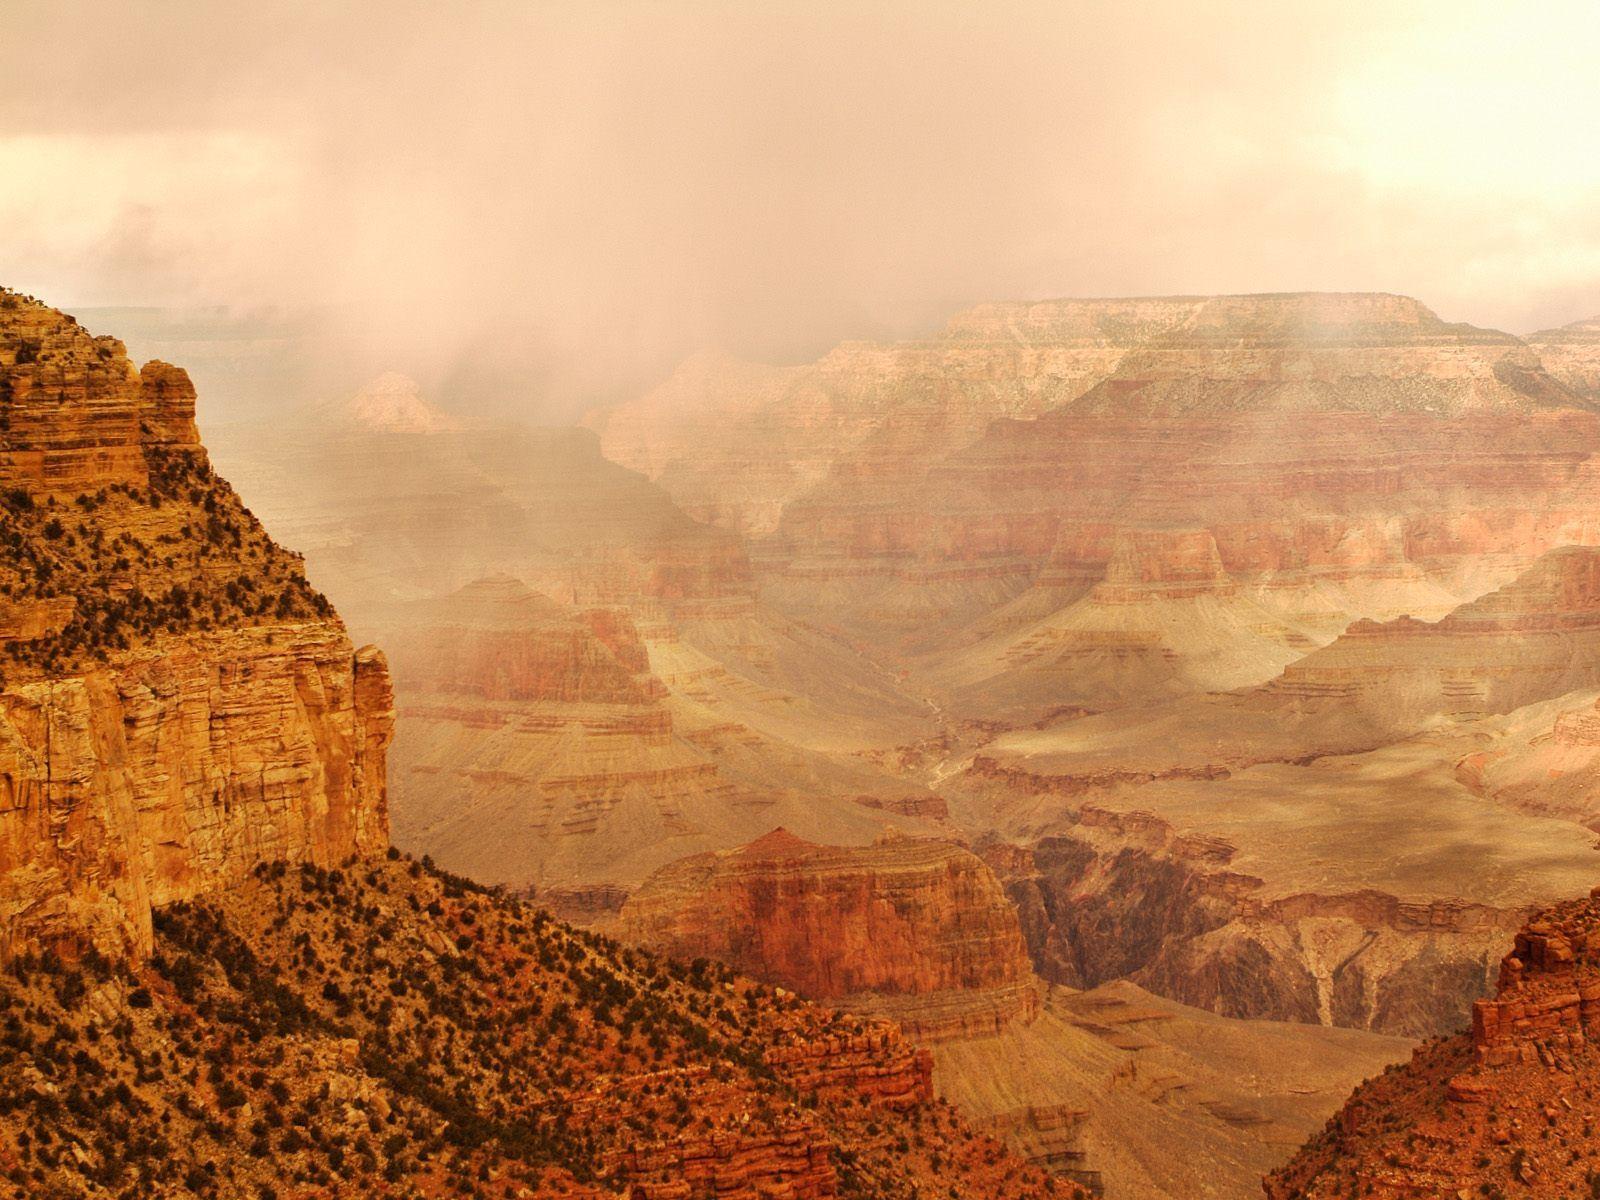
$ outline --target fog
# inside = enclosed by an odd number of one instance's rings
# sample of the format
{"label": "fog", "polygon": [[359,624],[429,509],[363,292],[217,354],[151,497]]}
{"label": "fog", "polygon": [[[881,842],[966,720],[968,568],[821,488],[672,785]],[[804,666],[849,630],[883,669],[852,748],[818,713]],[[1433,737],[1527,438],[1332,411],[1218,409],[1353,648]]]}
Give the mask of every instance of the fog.
{"label": "fog", "polygon": [[367,367],[395,366],[438,388],[553,420],[638,391],[705,346],[778,361],[810,357],[841,338],[915,335],[978,299],[1323,288],[1414,293],[1448,318],[1522,331],[1600,313],[1600,9],[1586,1],[1519,7],[1455,2],[830,4],[648,2],[559,4],[115,3],[2,0],[0,21],[0,280],[66,307],[137,305],[315,310],[328,347]]}

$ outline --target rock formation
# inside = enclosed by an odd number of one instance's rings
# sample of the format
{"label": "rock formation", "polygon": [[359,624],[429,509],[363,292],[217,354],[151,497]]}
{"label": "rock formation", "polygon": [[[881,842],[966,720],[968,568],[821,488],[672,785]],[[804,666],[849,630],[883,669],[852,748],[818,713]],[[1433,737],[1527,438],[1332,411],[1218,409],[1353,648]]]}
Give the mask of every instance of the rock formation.
{"label": "rock formation", "polygon": [[382,637],[395,665],[400,727],[391,756],[396,839],[475,879],[525,889],[636,885],[651,871],[683,855],[741,844],[783,820],[814,835],[869,842],[891,820],[922,828],[930,821],[920,810],[901,814],[860,804],[863,789],[884,788],[890,800],[907,798],[907,786],[840,757],[808,760],[726,715],[751,684],[657,628],[644,631],[626,607],[577,609],[540,596],[518,581],[502,577],[475,583],[443,598],[392,606],[381,621]]}
{"label": "rock formation", "polygon": [[1130,346],[1178,324],[1200,303],[1192,298],[987,304],[956,316],[936,339],[885,345],[849,341],[807,367],[775,368],[706,354],[686,362],[668,382],[636,401],[591,417],[607,456],[658,481],[686,511],[702,520],[758,537],[775,530],[789,502],[837,475],[907,484],[928,461],[975,438],[994,418],[1034,416],[1076,398],[1112,370]]}
{"label": "rock formation", "polygon": [[1600,1028],[1600,900],[1564,903],[1541,913],[1516,935],[1513,949],[1501,963],[1498,994],[1475,1005],[1471,1032],[1428,1043],[1409,1063],[1359,1087],[1344,1107],[1292,1162],[1267,1178],[1269,1200],[1297,1200],[1358,1194],[1382,1198],[1427,1195],[1581,1195],[1590,1192],[1597,1176],[1592,1151],[1600,1057],[1594,1044]]}
{"label": "rock formation", "polygon": [[374,649],[355,650],[326,600],[306,583],[298,559],[272,542],[226,483],[213,473],[194,427],[194,391],[182,370],[155,361],[136,371],[115,339],[91,337],[71,318],[15,293],[0,292],[0,527],[8,551],[0,577],[0,959],[43,948],[146,952],[151,946],[151,908],[225,887],[268,857],[328,863],[387,847],[384,756],[393,717],[384,657]]}
{"label": "rock formation", "polygon": [[[763,979],[854,1011],[892,1015],[931,1047],[935,1087],[965,1115],[1035,1163],[1122,1200],[1150,1200],[1212,1188],[1220,1195],[1241,1194],[1321,1121],[1355,1080],[1407,1052],[1410,1042],[1369,1033],[1301,1025],[1268,1028],[1188,1010],[1121,983],[1079,994],[1038,984],[1022,955],[1017,919],[981,860],[947,843],[899,839],[868,848],[817,847],[780,829],[739,850],[680,861],[660,870],[626,902],[615,932],[625,938],[733,963]],[[1238,1077],[1248,1061],[1250,1083]]]}
{"label": "rock formation", "polygon": [[1592,868],[1593,752],[1588,726],[1596,692],[1597,551],[1575,545],[1549,551],[1507,585],[1459,607],[1438,621],[1358,622],[1330,645],[1307,654],[1266,685],[1222,695],[1058,720],[991,740],[952,793],[981,797],[997,827],[1036,838],[1031,864],[1005,870],[1038,970],[1048,979],[1083,986],[1126,975],[1163,994],[1224,1013],[1353,1024],[1419,1036],[1454,1028],[1491,981],[1496,946],[1535,908],[1581,884]]}
{"label": "rock formation", "polygon": [[1569,546],[1549,551],[1509,584],[1456,609],[1435,623],[1403,618],[1388,622],[1357,621],[1337,641],[1293,663],[1264,691],[1263,704],[1286,698],[1293,710],[1342,710],[1371,729],[1409,732],[1435,717],[1466,719],[1505,712],[1600,683],[1600,548]]}
{"label": "rock formation", "polygon": [[[0,1103],[0,1175],[17,1195],[233,1197],[308,1194],[755,1200],[765,1197],[913,1200],[934,1186],[953,1197],[1081,1200],[1081,1191],[1019,1161],[932,1099],[930,1059],[890,1025],[841,1017],[706,964],[670,963],[561,927],[543,913],[388,851],[385,770],[393,704],[383,655],[353,648],[331,606],[211,469],[193,426],[194,391],[181,371],[156,362],[136,373],[116,341],[91,338],[65,315],[6,291],[0,300],[0,742],[0,1008],[6,1015],[0,1065],[11,1085]],[[614,610],[572,612],[507,581],[490,581],[456,599],[434,653],[401,646],[418,685],[474,703],[648,710],[665,696],[632,621]],[[697,569],[647,573],[647,589],[668,597],[706,580]],[[410,432],[416,411],[388,394],[376,416]]]}
{"label": "rock formation", "polygon": [[835,1001],[852,1010],[890,1015],[914,1036],[933,1040],[992,1032],[1037,1014],[1038,1000],[1016,916],[989,869],[976,857],[950,843],[894,836],[869,847],[820,847],[779,829],[737,850],[688,858],[658,870],[624,905],[618,931],[624,939],[683,956],[706,955],[811,999]]}

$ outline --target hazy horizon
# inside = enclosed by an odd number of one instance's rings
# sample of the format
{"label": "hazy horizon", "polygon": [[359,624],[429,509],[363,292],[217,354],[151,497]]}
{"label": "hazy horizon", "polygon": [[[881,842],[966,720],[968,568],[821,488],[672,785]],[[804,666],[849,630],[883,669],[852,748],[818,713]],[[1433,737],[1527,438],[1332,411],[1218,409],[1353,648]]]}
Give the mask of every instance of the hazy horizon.
{"label": "hazy horizon", "polygon": [[1600,10],[1569,2],[1518,13],[1483,4],[1301,4],[1291,14],[1262,3],[1115,5],[737,5],[713,3],[237,6],[185,3],[132,13],[102,4],[18,1],[0,19],[0,218],[10,230],[0,280],[67,308],[208,306],[332,313],[324,339],[352,362],[390,367],[530,415],[565,416],[650,386],[685,356],[710,347],[765,361],[803,361],[843,339],[917,336],[976,301],[1051,297],[1323,290],[1404,292],[1448,319],[1524,333],[1600,312],[1600,131],[1573,116],[1600,111],[1600,87],[1582,51],[1600,31]]}

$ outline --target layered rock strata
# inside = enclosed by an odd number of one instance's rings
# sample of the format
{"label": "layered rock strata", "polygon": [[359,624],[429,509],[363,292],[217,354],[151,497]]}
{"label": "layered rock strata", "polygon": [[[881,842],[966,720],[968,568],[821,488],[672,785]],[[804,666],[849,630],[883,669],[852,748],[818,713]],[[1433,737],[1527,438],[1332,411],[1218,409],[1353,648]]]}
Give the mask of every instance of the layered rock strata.
{"label": "layered rock strata", "polygon": [[1111,371],[1131,346],[1181,322],[1201,303],[1193,298],[986,304],[956,316],[937,338],[886,345],[848,341],[813,364],[779,369],[708,354],[687,361],[666,383],[638,400],[591,417],[607,456],[658,481],[688,513],[708,522],[760,537],[776,528],[790,502],[833,477],[895,485],[910,483],[926,462],[973,439],[995,418],[1032,416],[1074,399]]}
{"label": "layered rock strata", "polygon": [[674,1200],[914,1200],[935,1190],[956,1200],[1084,1200],[1078,1189],[1020,1161],[931,1096],[926,1057],[891,1028],[809,1005],[709,964],[672,963],[557,924],[544,913],[393,856],[329,869],[267,863],[218,895],[161,911],[155,953],[144,962],[30,960],[0,974],[0,1001],[10,1018],[0,1063],[11,1086],[0,1110],[0,1176],[16,1195],[255,1197],[270,1192],[361,1196],[399,1193],[458,1199]]}
{"label": "layered rock strata", "polygon": [[608,454],[646,471],[693,512],[761,537],[755,556],[766,598],[809,619],[863,634],[905,658],[916,676],[965,716],[1077,703],[1092,706],[1262,682],[1357,618],[1434,617],[1504,581],[1549,547],[1597,541],[1593,460],[1600,424],[1589,396],[1546,368],[1535,348],[1509,335],[1445,322],[1416,301],[1393,295],[1298,294],[989,306],[956,320],[943,338],[893,348],[846,347],[810,367],[760,370],[699,361],[657,394],[597,419]]}
{"label": "layered rock strata", "polygon": [[896,836],[869,847],[828,847],[807,843],[780,829],[736,851],[688,858],[657,871],[624,905],[618,929],[623,938],[678,954],[707,955],[814,999],[835,1001],[853,1010],[891,1016],[916,1038],[931,1040],[991,1032],[1037,1014],[1038,998],[1015,915],[985,864],[951,844]]}
{"label": "layered rock strata", "polygon": [[151,908],[225,887],[266,857],[329,863],[387,847],[385,752],[393,721],[385,658],[374,649],[356,650],[326,601],[306,583],[298,559],[272,542],[225,482],[212,472],[194,426],[194,391],[181,369],[156,362],[136,371],[115,339],[92,337],[70,318],[16,293],[0,292],[0,533],[10,552],[0,569],[0,959],[43,948],[143,953],[151,946]]}
{"label": "layered rock strata", "polygon": [[763,808],[771,798],[729,781],[705,753],[676,733],[663,684],[651,673],[644,643],[628,615],[613,609],[577,610],[542,597],[517,580],[504,577],[477,582],[441,600],[416,602],[393,612],[385,639],[392,648],[404,727],[394,750],[398,839],[423,846],[452,869],[496,883],[589,883],[642,870],[631,861],[670,837],[688,835],[708,809]]}
{"label": "layered rock strata", "polygon": [[1152,814],[1124,814],[1087,805],[1069,832],[1053,834],[1024,850],[1003,845],[987,852],[1017,910],[1035,970],[1047,981],[1088,988],[1126,977],[1161,995],[1230,1017],[1297,1021],[1420,1037],[1460,1024],[1492,979],[1493,948],[1522,922],[1526,908],[1453,899],[1407,900],[1376,887],[1287,890],[1237,868],[1234,847],[1214,839],[1186,837]]}

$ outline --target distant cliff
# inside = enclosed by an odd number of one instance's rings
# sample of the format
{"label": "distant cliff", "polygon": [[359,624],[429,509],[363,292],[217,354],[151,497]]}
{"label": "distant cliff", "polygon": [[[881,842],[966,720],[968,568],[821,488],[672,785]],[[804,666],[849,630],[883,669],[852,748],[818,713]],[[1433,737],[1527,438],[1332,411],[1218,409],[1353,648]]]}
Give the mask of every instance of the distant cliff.
{"label": "distant cliff", "polygon": [[684,957],[711,956],[753,976],[788,987],[810,999],[835,1001],[849,1009],[887,1015],[924,1040],[995,1032],[1012,1020],[1036,1015],[1039,1003],[1017,915],[987,864],[949,842],[892,836],[870,847],[816,846],[779,829],[735,851],[693,856],[659,869],[623,906],[622,936]]}

